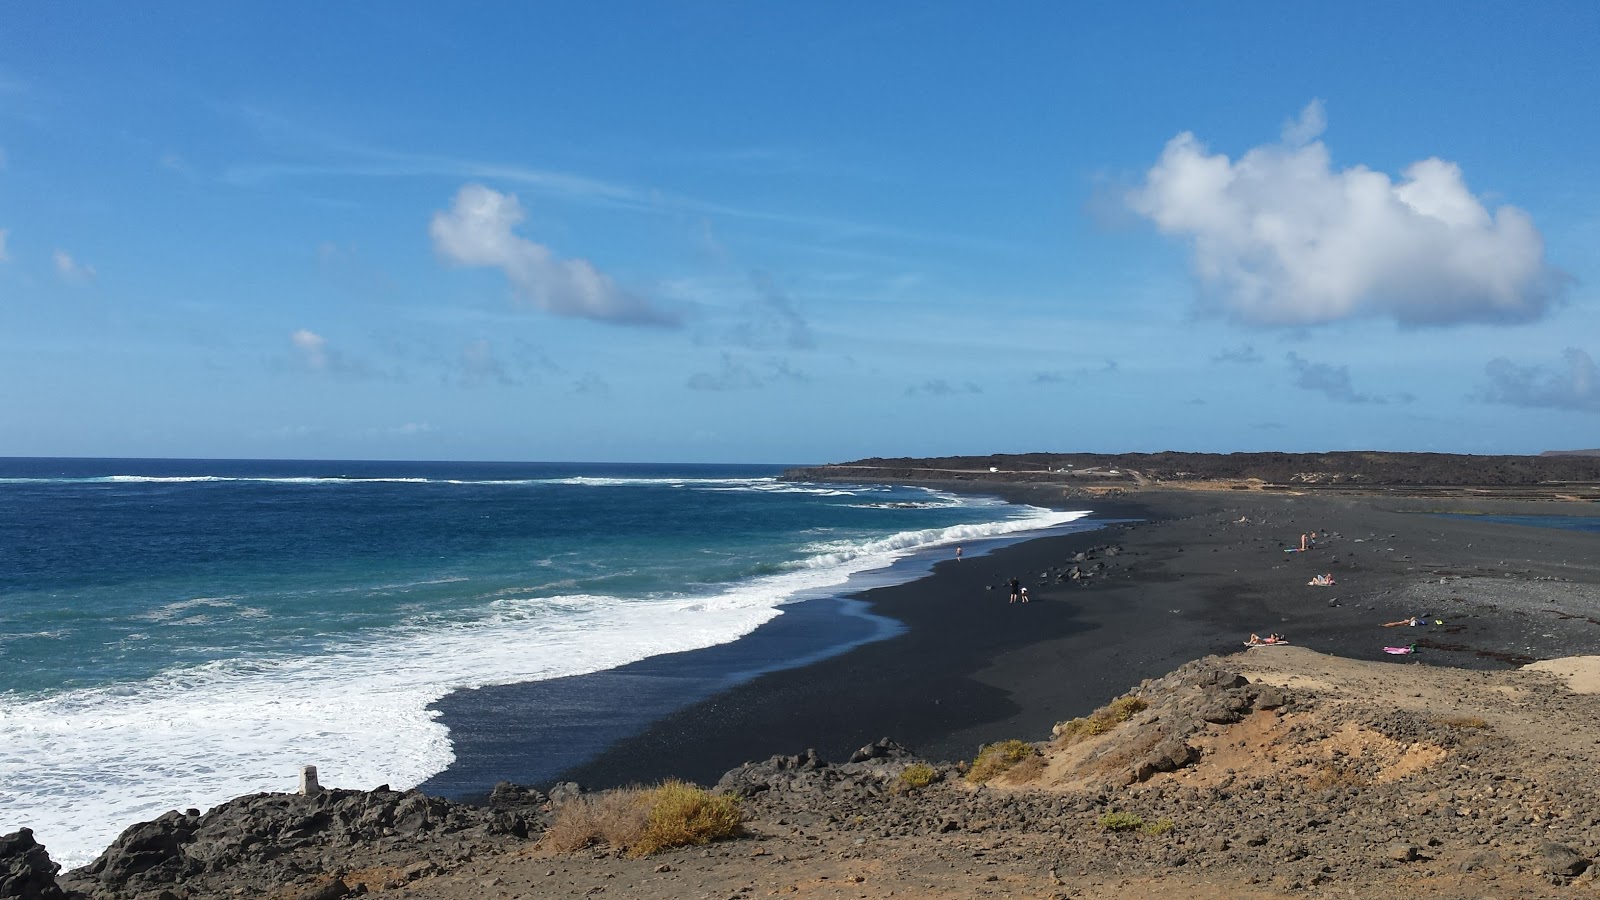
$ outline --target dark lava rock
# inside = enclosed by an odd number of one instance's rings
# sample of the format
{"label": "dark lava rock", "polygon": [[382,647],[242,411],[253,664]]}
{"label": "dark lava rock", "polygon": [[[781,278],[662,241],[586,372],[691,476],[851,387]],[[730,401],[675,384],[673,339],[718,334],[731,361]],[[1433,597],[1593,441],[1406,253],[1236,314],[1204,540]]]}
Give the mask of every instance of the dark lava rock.
{"label": "dark lava rock", "polygon": [[883,759],[907,757],[915,755],[911,751],[889,738],[884,737],[873,743],[867,745],[858,750],[850,757],[849,762],[856,763],[877,759]]}
{"label": "dark lava rock", "polygon": [[44,846],[35,840],[31,829],[22,828],[17,831],[0,837],[0,898],[38,898],[42,900],[65,900],[68,896],[58,885],[55,878],[60,866],[52,862]]}
{"label": "dark lava rock", "polygon": [[1539,854],[1541,868],[1550,875],[1575,876],[1580,874],[1588,868],[1591,862],[1569,847],[1557,843],[1546,841],[1541,845]]}
{"label": "dark lava rock", "polygon": [[[329,867],[353,869],[409,864],[432,857],[449,866],[471,851],[511,848],[544,826],[534,810],[468,806],[415,792],[324,790],[316,794],[258,794],[237,798],[206,813],[172,811],[154,820],[130,826],[93,863],[62,878],[63,887],[99,896],[157,894],[168,888],[189,887],[201,891],[224,887],[258,894],[310,876],[340,874]],[[360,893],[366,886],[345,884],[347,893]]]}

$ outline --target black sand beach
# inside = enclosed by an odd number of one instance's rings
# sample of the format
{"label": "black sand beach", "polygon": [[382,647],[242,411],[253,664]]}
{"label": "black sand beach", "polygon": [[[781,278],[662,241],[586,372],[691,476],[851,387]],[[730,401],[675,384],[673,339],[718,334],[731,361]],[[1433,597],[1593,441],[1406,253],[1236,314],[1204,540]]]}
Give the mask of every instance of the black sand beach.
{"label": "black sand beach", "polygon": [[[771,665],[763,654],[801,639],[825,647],[867,640],[881,624],[822,605],[798,605],[745,640],[586,676],[453,694],[438,705],[456,743],[457,762],[423,789],[448,796],[479,796],[500,779],[545,783],[562,778],[596,788],[677,777],[709,783],[740,762],[811,748],[837,759],[884,735],[937,759],[970,759],[981,743],[1012,737],[1042,739],[1057,721],[1085,713],[1135,684],[1207,654],[1240,651],[1248,633],[1284,632],[1296,645],[1356,659],[1501,669],[1537,658],[1600,653],[1600,536],[1425,514],[1451,512],[1594,515],[1593,505],[1400,499],[1372,496],[1291,496],[1245,492],[1148,491],[1109,500],[1066,499],[1053,487],[963,485],[1014,500],[1094,511],[1097,518],[1139,520],[1089,532],[1024,541],[979,557],[939,562],[927,578],[863,593],[871,613],[904,624],[904,631],[805,666],[738,678]],[[1004,582],[1014,575],[1030,586],[1035,602],[1010,606]],[[1415,615],[1443,625],[1383,629],[1381,623]],[[1309,553],[1286,553],[1307,530],[1323,535]],[[1382,646],[1418,643],[1415,656],[1387,656]],[[1104,567],[1087,579],[1062,578],[1073,565],[1090,570]],[[1306,585],[1320,572],[1336,576],[1332,588]],[[698,699],[657,718],[685,696]]]}

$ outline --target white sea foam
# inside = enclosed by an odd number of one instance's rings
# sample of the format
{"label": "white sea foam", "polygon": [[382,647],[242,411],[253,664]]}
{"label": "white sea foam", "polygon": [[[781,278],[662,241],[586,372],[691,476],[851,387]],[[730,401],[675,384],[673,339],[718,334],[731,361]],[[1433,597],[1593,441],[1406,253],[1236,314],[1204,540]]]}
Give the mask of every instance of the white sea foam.
{"label": "white sea foam", "polygon": [[497,599],[478,621],[443,623],[426,617],[317,656],[230,660],[170,671],[142,682],[30,698],[0,697],[0,834],[26,824],[68,868],[89,862],[125,826],[175,808],[207,807],[244,793],[292,789],[300,765],[317,764],[326,783],[352,787],[415,786],[453,761],[449,735],[427,706],[454,689],[545,679],[608,669],[654,655],[732,642],[774,616],[793,597],[841,585],[852,574],[882,567],[917,549],[1059,525],[1087,514],[1026,508],[1015,519],[908,532],[864,542],[817,545],[815,554],[785,572],[697,596],[675,595],[641,600],[582,594]]}

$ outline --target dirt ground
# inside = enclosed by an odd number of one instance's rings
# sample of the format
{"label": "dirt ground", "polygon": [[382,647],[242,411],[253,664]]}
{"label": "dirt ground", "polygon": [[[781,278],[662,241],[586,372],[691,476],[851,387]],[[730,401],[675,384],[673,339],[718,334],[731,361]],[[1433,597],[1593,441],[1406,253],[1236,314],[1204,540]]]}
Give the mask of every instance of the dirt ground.
{"label": "dirt ground", "polygon": [[[904,802],[966,816],[961,825],[901,835],[874,825],[890,808],[857,803],[853,818],[811,796],[782,803],[754,802],[746,838],[636,861],[599,847],[576,855],[546,853],[536,846],[382,892],[416,900],[542,897],[737,898],[1189,897],[1598,897],[1600,890],[1591,867],[1574,877],[1552,876],[1543,854],[1552,840],[1589,862],[1600,852],[1600,806],[1591,776],[1600,769],[1600,656],[1554,660],[1517,671],[1487,672],[1347,660],[1293,646],[1251,650],[1219,661],[1250,680],[1249,692],[1279,688],[1286,706],[1245,711],[1236,723],[1202,724],[1187,740],[1197,753],[1194,762],[1136,783],[1116,784],[1117,762],[1185,708],[1175,675],[1140,687],[1151,708],[1108,734],[1073,744],[1041,742],[1046,766],[1028,782],[975,788],[955,777]],[[1106,834],[1093,827],[1095,810],[1145,809],[1177,820],[1166,834]],[[1084,803],[1085,814],[1034,815],[1065,796]],[[1244,819],[1253,805],[1265,808],[1268,830],[1253,838]],[[1316,829],[1284,840],[1308,816]]]}

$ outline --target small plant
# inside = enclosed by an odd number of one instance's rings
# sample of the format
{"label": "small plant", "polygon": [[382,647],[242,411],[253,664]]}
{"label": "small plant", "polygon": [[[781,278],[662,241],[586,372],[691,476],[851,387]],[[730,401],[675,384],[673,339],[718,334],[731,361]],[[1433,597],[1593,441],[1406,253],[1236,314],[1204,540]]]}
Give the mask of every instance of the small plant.
{"label": "small plant", "polygon": [[974,784],[981,784],[1001,774],[1024,760],[1037,755],[1037,751],[1031,744],[1013,739],[983,746],[973,761],[966,775],[966,780]]}
{"label": "small plant", "polygon": [[1148,708],[1148,702],[1136,695],[1120,697],[1086,717],[1080,717],[1058,724],[1053,730],[1058,739],[1065,744],[1071,744],[1088,737],[1104,734]]}
{"label": "small plant", "polygon": [[542,846],[558,852],[572,852],[594,844],[602,843],[620,847],[633,845],[644,832],[649,812],[646,791],[638,788],[625,788],[590,796],[580,796],[561,805],[541,839]]}
{"label": "small plant", "polygon": [[1097,822],[1103,832],[1125,832],[1144,829],[1145,823],[1141,816],[1131,813],[1113,811],[1102,815]]}
{"label": "small plant", "polygon": [[646,792],[649,810],[643,834],[629,848],[629,855],[637,857],[650,855],[664,849],[703,844],[737,835],[741,828],[742,813],[736,800],[730,796],[713,794],[697,786],[674,780]]}
{"label": "small plant", "polygon": [[657,787],[620,789],[593,796],[581,796],[562,805],[540,842],[544,847],[559,852],[570,852],[599,843],[625,849],[630,856],[639,857],[675,847],[703,844],[738,834],[742,816],[735,798],[710,793],[696,786],[670,780]]}
{"label": "small plant", "polygon": [[899,777],[899,784],[903,789],[914,790],[924,788],[938,780],[941,776],[937,769],[925,763],[914,763],[904,768]]}
{"label": "small plant", "polygon": [[1024,759],[1012,766],[1006,773],[1006,777],[1010,782],[1020,784],[1033,782],[1039,779],[1046,771],[1047,761],[1043,756],[1036,754]]}
{"label": "small plant", "polygon": [[1163,818],[1154,822],[1146,823],[1142,828],[1143,833],[1152,836],[1159,836],[1170,831],[1175,827],[1175,823],[1170,819]]}

